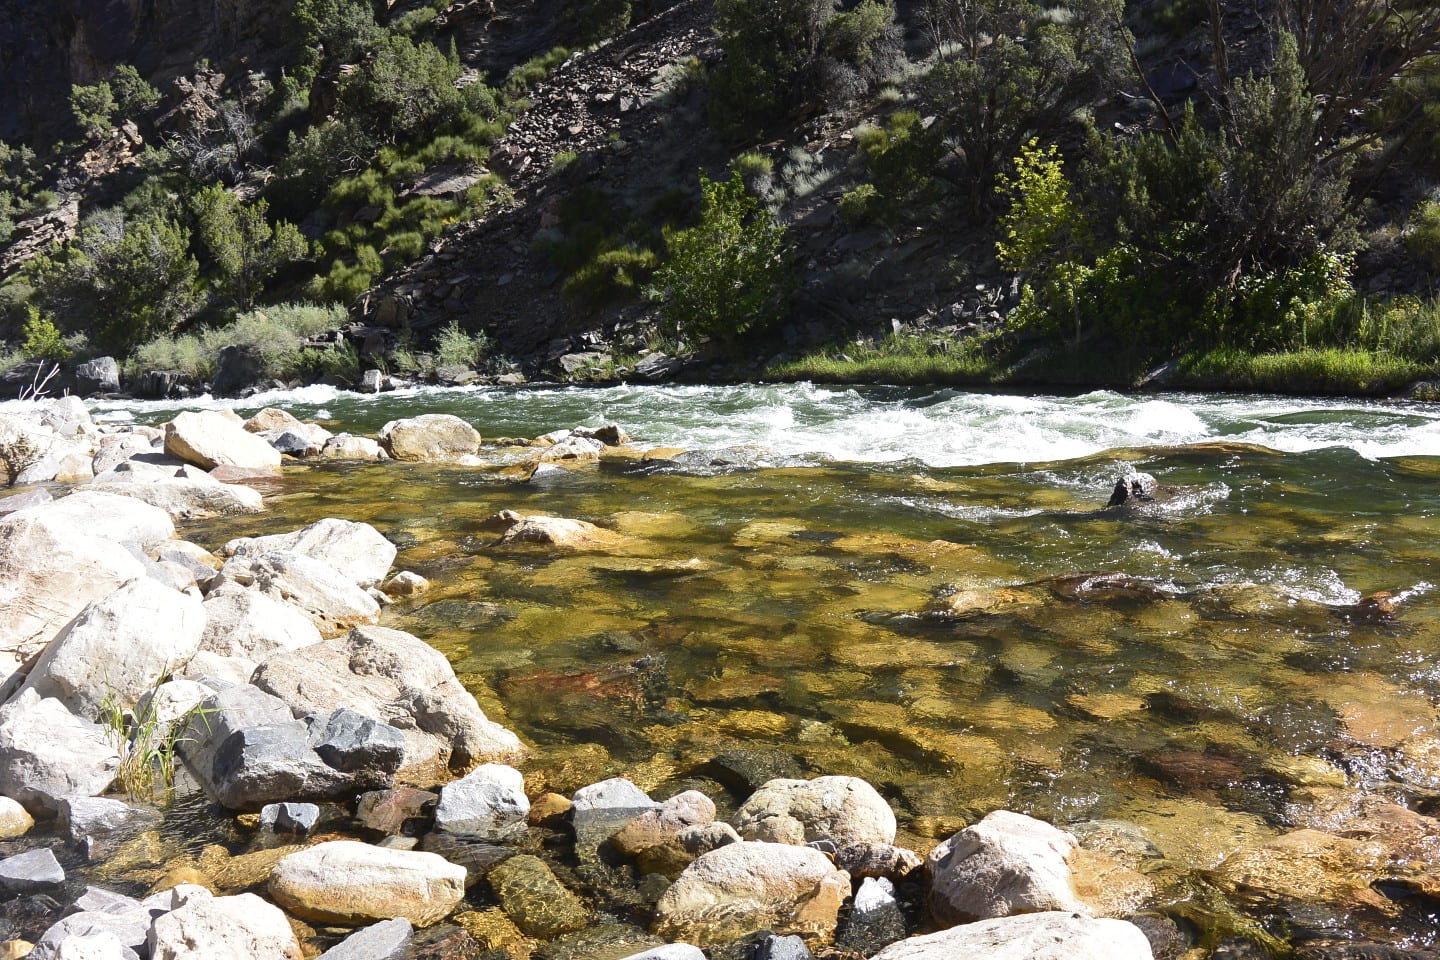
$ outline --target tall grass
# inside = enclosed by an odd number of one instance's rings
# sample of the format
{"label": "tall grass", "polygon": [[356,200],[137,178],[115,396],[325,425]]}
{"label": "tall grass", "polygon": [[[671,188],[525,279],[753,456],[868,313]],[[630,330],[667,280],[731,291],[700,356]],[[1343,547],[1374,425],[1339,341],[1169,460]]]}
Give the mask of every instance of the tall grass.
{"label": "tall grass", "polygon": [[348,319],[345,308],[334,305],[322,306],[304,303],[289,303],[261,308],[239,316],[230,324],[173,336],[160,337],[141,346],[127,363],[127,372],[132,376],[148,370],[177,370],[196,382],[207,382],[214,377],[217,356],[224,347],[239,346],[251,349],[261,358],[267,375],[277,379],[289,380],[303,373],[307,366],[302,345],[306,339],[342,326]]}

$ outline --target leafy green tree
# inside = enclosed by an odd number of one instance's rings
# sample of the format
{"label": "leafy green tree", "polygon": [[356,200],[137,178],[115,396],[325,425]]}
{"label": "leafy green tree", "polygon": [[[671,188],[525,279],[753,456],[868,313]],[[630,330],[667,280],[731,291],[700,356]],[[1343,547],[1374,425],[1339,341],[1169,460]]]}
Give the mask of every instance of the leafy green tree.
{"label": "leafy green tree", "polygon": [[[433,134],[445,125],[459,120],[470,105],[469,95],[455,86],[461,72],[459,60],[447,56],[429,42],[415,43],[403,36],[387,35],[376,45],[373,56],[343,81],[339,98],[345,112],[381,143],[392,143]],[[472,84],[482,91],[484,84]]]}
{"label": "leafy green tree", "polygon": [[813,111],[829,100],[859,96],[894,64],[899,48],[893,7],[888,3],[865,0],[851,12],[837,15],[836,0],[716,0],[715,25],[726,57],[711,76],[710,112],[712,124],[721,135],[735,141],[745,141],[788,118]]}
{"label": "leafy green tree", "polygon": [[75,85],[71,87],[70,104],[73,115],[83,134],[87,139],[98,140],[108,136],[115,128],[113,117],[116,111],[116,102],[111,84],[103,81],[93,85]]}
{"label": "leafy green tree", "polygon": [[922,84],[923,95],[938,117],[962,165],[962,187],[973,213],[980,213],[994,201],[996,176],[1031,137],[1050,143],[1078,111],[1111,91],[1126,64],[1129,36],[1122,24],[1124,0],[1083,0],[1050,10],[1031,0],[932,0],[928,17],[938,57]]}
{"label": "leafy green tree", "polygon": [[251,307],[267,281],[284,267],[309,255],[309,244],[293,224],[281,220],[272,227],[267,218],[268,203],[263,200],[247,205],[219,183],[198,193],[192,202],[197,221],[200,240],[210,252],[230,295],[245,308]]}
{"label": "leafy green tree", "polygon": [[715,336],[727,342],[748,331],[766,326],[783,316],[792,287],[791,268],[784,255],[784,228],[774,222],[758,201],[748,193],[738,170],[726,181],[712,181],[701,173],[702,210],[699,224],[689,229],[664,231],[669,259],[656,273],[652,294],[660,300],[662,312],[677,333]]}
{"label": "leafy green tree", "polygon": [[110,81],[118,115],[124,118],[129,118],[154,108],[159,104],[161,98],[159,92],[143,78],[133,65],[121,64],[115,70]]}
{"label": "leafy green tree", "polygon": [[199,267],[189,252],[191,234],[181,223],[156,215],[126,220],[123,214],[113,213],[94,218],[83,227],[77,239],[53,254],[35,259],[29,267],[38,306],[63,321],[68,328],[93,331],[93,339],[101,349],[124,356],[145,340],[172,332],[200,303]]}
{"label": "leafy green tree", "polygon": [[305,39],[305,43],[316,49],[316,59],[327,63],[355,63],[378,42],[384,32],[376,22],[374,6],[369,0],[297,0],[291,16]]}

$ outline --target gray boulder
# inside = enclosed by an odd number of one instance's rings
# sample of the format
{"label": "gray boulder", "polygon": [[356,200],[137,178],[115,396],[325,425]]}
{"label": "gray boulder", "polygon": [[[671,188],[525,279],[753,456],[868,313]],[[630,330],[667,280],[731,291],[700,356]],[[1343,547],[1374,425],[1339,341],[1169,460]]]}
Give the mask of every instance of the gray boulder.
{"label": "gray boulder", "polygon": [[576,853],[583,859],[594,857],[599,847],[643,814],[659,809],[660,805],[629,780],[617,777],[586,786],[576,791],[572,798],[571,819],[576,838]]}
{"label": "gray boulder", "polygon": [[207,470],[223,464],[242,467],[278,467],[281,463],[281,454],[262,439],[245,431],[239,419],[218,411],[187,411],[165,425],[165,449],[167,453]]}
{"label": "gray boulder", "polygon": [[0,890],[16,895],[54,888],[64,883],[66,874],[50,848],[40,848],[0,860]]}
{"label": "gray boulder", "polygon": [[277,652],[301,648],[321,641],[321,634],[309,616],[292,606],[255,591],[232,586],[213,591],[203,602],[206,623],[201,635],[200,649],[228,657],[243,657],[257,662]]}
{"label": "gray boulder", "polygon": [[729,821],[745,839],[797,844],[826,840],[838,845],[857,842],[889,844],[895,840],[896,821],[892,810],[880,794],[863,779],[845,776],[823,776],[808,780],[776,779],[763,784],[743,805]]}
{"label": "gray boulder", "polygon": [[379,605],[350,579],[323,561],[292,552],[275,551],[253,556],[233,556],[221,570],[221,576],[255,589],[278,601],[287,603],[304,612],[324,635],[332,635],[362,624],[375,623],[379,618]]}
{"label": "gray boulder", "polygon": [[320,955],[319,960],[402,960],[407,954],[407,950],[413,938],[413,925],[402,916],[370,925],[352,934],[343,941]]}
{"label": "gray boulder", "polygon": [[120,371],[118,363],[113,357],[103,356],[85,362],[77,366],[74,373],[76,392],[82,396],[92,396],[98,394],[115,393],[120,390]]}
{"label": "gray boulder", "polygon": [[171,518],[165,511],[132,498],[86,488],[17,516],[37,516],[52,525],[77,533],[123,543],[134,543],[148,550],[175,537],[175,527]]}
{"label": "gray boulder", "polygon": [[260,812],[260,824],[279,833],[309,834],[318,821],[321,809],[314,803],[305,803],[285,802],[265,805]]}
{"label": "gray boulder", "polygon": [[242,894],[237,896],[207,898],[193,897],[176,909],[156,919],[148,939],[150,960],[258,960],[301,960],[303,953],[283,911],[253,894]]}
{"label": "gray boulder", "polygon": [[447,414],[426,414],[417,417],[390,421],[384,425],[376,437],[380,445],[391,458],[403,461],[438,462],[460,461],[477,453],[482,439],[476,430],[460,418]]}
{"label": "gray boulder", "polygon": [[526,754],[525,748],[512,732],[486,718],[473,697],[459,682],[445,656],[414,636],[396,630],[359,626],[347,635],[298,650],[274,654],[257,668],[252,682],[285,701],[297,716],[323,716],[343,706],[401,729],[407,740],[405,767],[438,763],[465,766],[478,762],[514,760]]}
{"label": "gray boulder", "polygon": [[110,787],[118,772],[121,758],[101,727],[71,713],[62,702],[27,689],[0,708],[0,792],[17,800],[33,813],[56,814],[60,797],[70,795],[97,796]]}
{"label": "gray boulder", "polygon": [[232,540],[223,547],[226,554],[240,557],[257,556],[276,551],[298,554],[322,561],[348,577],[359,587],[375,586],[385,578],[397,553],[396,547],[369,524],[331,518],[325,518],[291,533]]}
{"label": "gray boulder", "polygon": [[934,848],[925,862],[932,881],[928,901],[932,913],[941,923],[954,924],[1018,914],[1058,911],[1089,913],[1074,889],[1069,862],[1080,846],[1074,836],[1026,815],[1001,810],[962,830]]}
{"label": "gray boulder", "polygon": [[499,764],[484,764],[462,778],[442,787],[435,815],[437,830],[489,840],[509,839],[524,831],[530,806],[524,791],[524,776],[515,768]]}
{"label": "gray boulder", "polygon": [[406,748],[405,735],[395,727],[343,706],[324,717],[310,718],[311,745],[326,764],[349,775],[357,788],[366,789],[388,786],[404,763]]}

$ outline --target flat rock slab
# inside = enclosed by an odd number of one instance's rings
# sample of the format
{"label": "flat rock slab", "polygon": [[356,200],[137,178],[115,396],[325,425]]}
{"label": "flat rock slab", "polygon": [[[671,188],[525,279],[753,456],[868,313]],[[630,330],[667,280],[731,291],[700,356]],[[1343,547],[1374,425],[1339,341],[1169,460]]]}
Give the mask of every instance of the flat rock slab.
{"label": "flat rock slab", "polygon": [[1143,932],[1133,924],[1115,919],[1095,919],[1068,912],[1044,912],[1032,914],[992,919],[958,926],[936,933],[895,943],[874,956],[871,960],[952,960],[963,957],[982,957],[986,960],[1154,960],[1151,947]]}
{"label": "flat rock slab", "polygon": [[320,955],[319,960],[402,960],[413,938],[413,927],[409,920],[402,918],[394,918],[364,928],[349,936],[343,941]]}
{"label": "flat rock slab", "polygon": [[20,894],[53,888],[63,883],[66,874],[50,848],[42,848],[0,860],[0,888],[11,894]]}

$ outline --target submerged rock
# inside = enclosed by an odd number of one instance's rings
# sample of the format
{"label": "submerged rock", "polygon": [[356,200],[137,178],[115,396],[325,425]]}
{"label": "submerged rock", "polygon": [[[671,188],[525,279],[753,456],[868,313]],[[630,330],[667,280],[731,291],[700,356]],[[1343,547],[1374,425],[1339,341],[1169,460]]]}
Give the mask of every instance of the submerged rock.
{"label": "submerged rock", "polygon": [[506,913],[526,936],[551,939],[561,934],[582,929],[590,923],[590,914],[573,894],[561,884],[545,862],[531,855],[523,854],[512,857],[490,870],[487,879]]}
{"label": "submerged rock", "polygon": [[281,906],[304,919],[326,923],[356,924],[372,920],[402,917],[421,927],[447,917],[464,897],[466,870],[432,853],[388,849],[354,841],[328,841],[287,856],[275,865],[266,888]]}
{"label": "submerged rock", "polygon": [[1070,912],[1043,912],[1029,915],[998,918],[953,927],[943,931],[898,942],[877,953],[872,960],[950,960],[973,957],[988,960],[1153,960],[1150,945],[1141,929],[1130,923],[1112,919],[1094,919]]}
{"label": "submerged rock", "polygon": [[570,814],[576,838],[576,853],[582,860],[593,857],[600,846],[641,815],[659,807],[648,795],[628,780],[616,777],[584,787],[574,792]]}
{"label": "submerged rock", "polygon": [[826,840],[836,844],[863,843],[889,844],[895,840],[896,820],[890,807],[872,786],[859,778],[844,776],[824,776],[809,780],[775,779],[761,786],[729,820],[744,839],[797,844]]}
{"label": "submerged rock", "polygon": [[703,947],[727,943],[766,929],[782,934],[799,934],[827,941],[834,933],[839,906],[850,895],[849,875],[837,869],[824,854],[812,848],[760,842],[742,842],[722,847],[696,859],[661,896],[655,910],[654,933],[669,940],[680,940]]}
{"label": "submerged rock", "polygon": [[512,513],[513,521],[501,525],[502,534],[496,542],[496,546],[534,545],[574,551],[608,549],[624,541],[624,536],[584,521],[565,518],[542,516],[521,517]]}
{"label": "submerged rock", "polygon": [[929,855],[926,865],[932,879],[928,901],[932,914],[943,923],[956,924],[1015,914],[1061,910],[1087,913],[1074,888],[1069,863],[1079,846],[1074,836],[1029,816],[1001,810],[992,813],[938,845]]}

